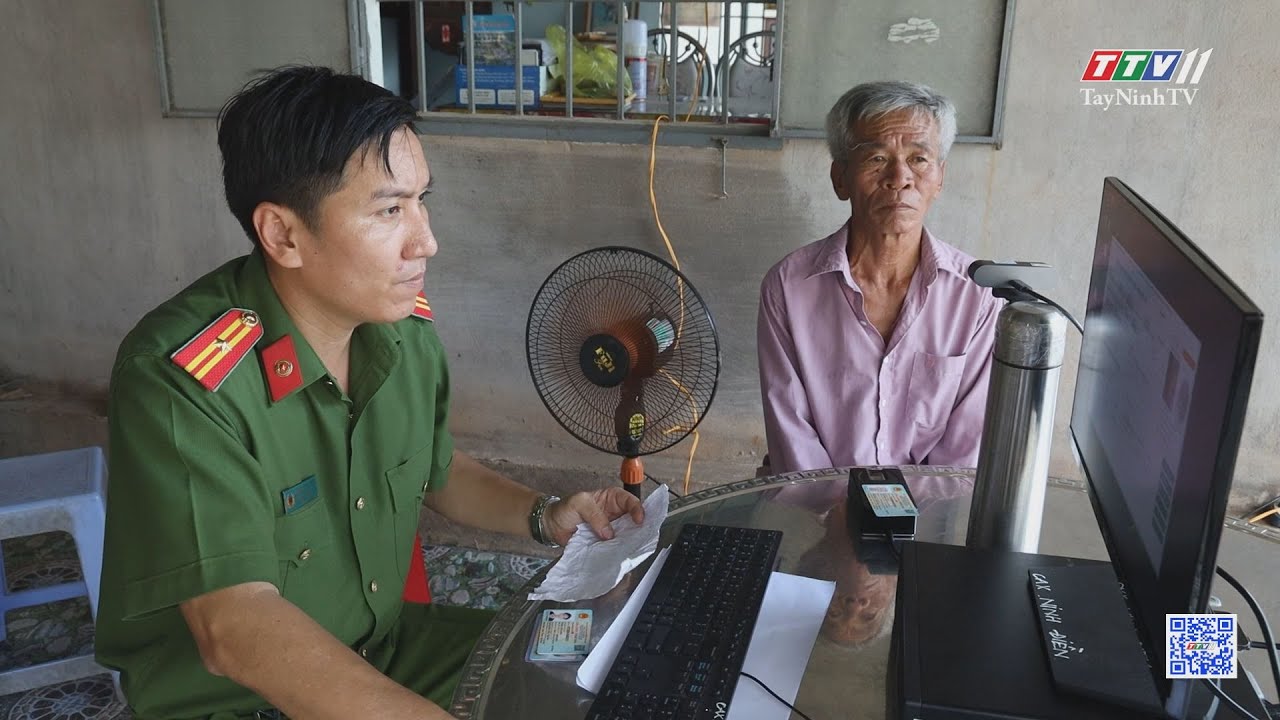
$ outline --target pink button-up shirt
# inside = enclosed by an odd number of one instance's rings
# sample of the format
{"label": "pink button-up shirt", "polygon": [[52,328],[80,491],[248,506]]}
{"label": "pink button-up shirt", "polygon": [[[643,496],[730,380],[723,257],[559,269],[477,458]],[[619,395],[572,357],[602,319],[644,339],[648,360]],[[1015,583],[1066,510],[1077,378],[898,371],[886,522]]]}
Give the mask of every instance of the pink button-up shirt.
{"label": "pink button-up shirt", "polygon": [[849,465],[933,464],[975,467],[985,410],[996,316],[1004,303],[966,277],[970,257],[924,231],[918,264],[891,335],[886,341],[866,316],[863,295],[851,276],[846,249],[848,224],[832,235],[790,253],[769,271],[762,282],[757,332],[759,365],[770,468],[773,473]]}

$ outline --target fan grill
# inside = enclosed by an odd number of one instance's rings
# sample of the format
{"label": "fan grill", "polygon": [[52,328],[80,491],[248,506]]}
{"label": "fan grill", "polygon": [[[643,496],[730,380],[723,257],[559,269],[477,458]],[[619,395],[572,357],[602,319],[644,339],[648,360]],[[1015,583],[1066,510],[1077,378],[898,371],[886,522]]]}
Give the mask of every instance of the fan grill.
{"label": "fan grill", "polygon": [[648,253],[628,248],[608,247],[585,252],[567,260],[547,278],[534,300],[527,323],[526,350],[532,379],[545,405],[560,424],[575,437],[602,451],[620,454],[614,420],[623,387],[600,387],[588,379],[579,366],[579,353],[586,338],[621,326],[641,324],[656,316],[668,318],[676,330],[676,341],[661,357],[663,362],[654,374],[641,378],[646,423],[636,456],[658,452],[682,440],[702,420],[714,396],[719,369],[718,340],[710,313],[690,283],[673,266]]}

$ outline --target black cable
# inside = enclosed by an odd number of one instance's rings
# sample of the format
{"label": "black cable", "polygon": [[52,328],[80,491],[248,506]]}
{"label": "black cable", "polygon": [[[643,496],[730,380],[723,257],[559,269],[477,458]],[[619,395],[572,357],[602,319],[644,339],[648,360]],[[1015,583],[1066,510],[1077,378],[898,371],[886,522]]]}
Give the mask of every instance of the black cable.
{"label": "black cable", "polygon": [[759,679],[749,673],[742,671],[741,675],[752,680],[759,685],[775,698],[806,720],[811,720],[813,719],[788,702],[771,689]]}
{"label": "black cable", "polygon": [[[662,483],[661,483],[652,476],[645,472],[645,478],[651,481],[656,485],[660,487],[664,487]],[[683,497],[678,493],[677,493],[668,486],[665,486],[669,493],[677,498]]]}
{"label": "black cable", "polygon": [[1206,678],[1201,679],[1221,701],[1228,705],[1240,716],[1248,720],[1265,720],[1254,715],[1247,710],[1227,694],[1215,683]]}
{"label": "black cable", "polygon": [[1277,649],[1276,642],[1264,613],[1252,595],[1239,582],[1219,565],[1216,570],[1217,574],[1229,583],[1245,600],[1255,615],[1262,631],[1271,666],[1276,687],[1280,690],[1280,653]]}
{"label": "black cable", "polygon": [[1080,323],[1064,308],[1059,304],[1051,299],[1037,292],[1027,285],[1017,280],[1011,280],[1009,284],[1021,292],[1029,295],[1058,309],[1083,336],[1083,329]]}
{"label": "black cable", "polygon": [[[1242,628],[1237,625],[1237,634],[1240,639],[1237,645],[1237,651],[1244,651],[1254,649],[1267,649],[1267,644],[1261,641],[1256,641],[1249,638]],[[1277,643],[1277,649],[1280,649],[1280,643]]]}

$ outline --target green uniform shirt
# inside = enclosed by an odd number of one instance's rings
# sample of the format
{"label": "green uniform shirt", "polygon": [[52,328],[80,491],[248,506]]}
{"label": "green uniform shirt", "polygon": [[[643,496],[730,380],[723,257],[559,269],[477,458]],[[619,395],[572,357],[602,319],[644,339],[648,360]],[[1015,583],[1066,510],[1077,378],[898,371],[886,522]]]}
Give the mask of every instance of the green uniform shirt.
{"label": "green uniform shirt", "polygon": [[[446,358],[432,322],[413,316],[392,324],[359,326],[352,339],[348,395],[341,391],[283,309],[269,280],[260,252],[226,263],[144,317],[121,344],[111,379],[108,511],[96,643],[99,662],[120,671],[124,692],[139,718],[196,718],[222,711],[245,711],[267,706],[260,697],[227,679],[207,673],[177,604],[206,592],[251,581],[267,581],[340,640],[380,664],[387,654],[378,649],[397,619],[424,493],[444,484],[454,448],[446,427],[449,394]],[[256,312],[265,334],[215,391],[209,391],[169,356],[232,307]],[[259,352],[285,335],[292,335],[302,386],[273,402]]]}

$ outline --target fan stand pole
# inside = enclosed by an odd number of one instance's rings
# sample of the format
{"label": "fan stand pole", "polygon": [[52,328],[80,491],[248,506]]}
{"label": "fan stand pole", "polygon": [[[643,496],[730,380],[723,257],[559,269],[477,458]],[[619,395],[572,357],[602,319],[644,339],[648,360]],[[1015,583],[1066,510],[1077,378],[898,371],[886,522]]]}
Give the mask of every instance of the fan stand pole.
{"label": "fan stand pole", "polygon": [[641,460],[637,457],[625,457],[622,462],[620,473],[621,479],[625,489],[639,499],[641,496],[641,487],[645,478],[644,468]]}

